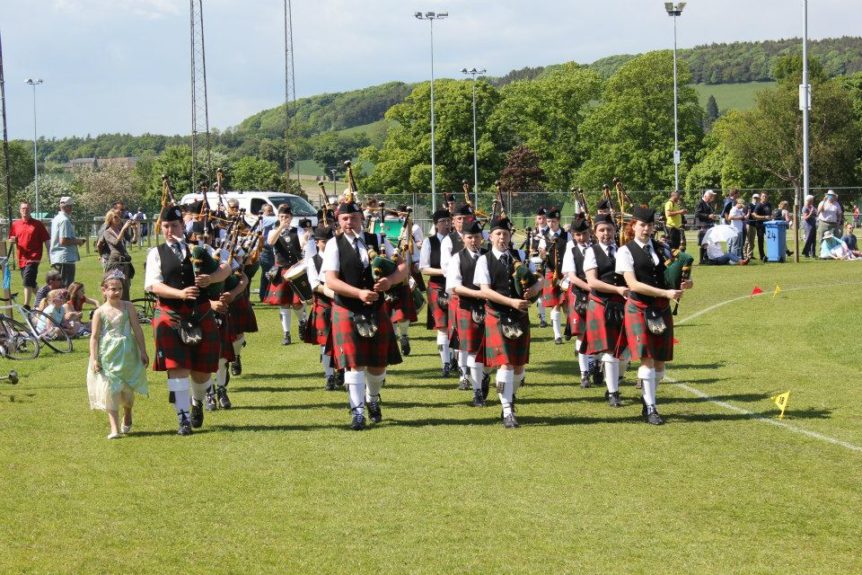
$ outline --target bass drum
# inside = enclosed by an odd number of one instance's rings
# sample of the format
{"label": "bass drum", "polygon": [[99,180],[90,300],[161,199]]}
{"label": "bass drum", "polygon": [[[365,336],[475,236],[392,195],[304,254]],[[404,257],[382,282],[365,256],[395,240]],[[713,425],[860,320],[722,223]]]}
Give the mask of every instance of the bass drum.
{"label": "bass drum", "polygon": [[313,297],[313,292],[308,278],[306,262],[300,262],[295,264],[283,272],[283,278],[291,283],[291,287],[299,297],[305,302],[311,301]]}

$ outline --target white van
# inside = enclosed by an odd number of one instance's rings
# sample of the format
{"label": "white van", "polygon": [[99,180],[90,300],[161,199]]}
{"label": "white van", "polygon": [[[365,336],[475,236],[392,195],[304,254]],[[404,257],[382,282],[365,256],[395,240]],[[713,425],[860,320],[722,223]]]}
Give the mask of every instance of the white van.
{"label": "white van", "polygon": [[[312,226],[317,226],[317,211],[308,201],[298,196],[281,192],[255,191],[230,191],[222,194],[223,201],[226,202],[231,199],[236,199],[239,203],[239,209],[245,209],[246,221],[252,226],[266,203],[271,205],[276,214],[280,205],[286,203],[290,205],[293,214],[292,227],[298,227],[300,220],[307,219],[311,221]],[[185,194],[180,201],[181,205],[193,203],[202,199],[202,193]],[[218,194],[211,192],[207,192],[207,200],[211,210],[216,210],[218,206]]]}

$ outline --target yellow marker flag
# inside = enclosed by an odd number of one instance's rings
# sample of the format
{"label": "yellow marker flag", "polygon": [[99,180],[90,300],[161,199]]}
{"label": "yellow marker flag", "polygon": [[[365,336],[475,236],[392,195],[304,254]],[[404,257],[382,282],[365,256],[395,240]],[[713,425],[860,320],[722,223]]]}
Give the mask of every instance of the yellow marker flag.
{"label": "yellow marker flag", "polygon": [[770,399],[779,407],[781,411],[778,419],[783,419],[784,413],[787,406],[789,402],[790,391],[777,395]]}
{"label": "yellow marker flag", "polygon": [[776,285],[773,295],[773,299],[782,291],[779,285]]}

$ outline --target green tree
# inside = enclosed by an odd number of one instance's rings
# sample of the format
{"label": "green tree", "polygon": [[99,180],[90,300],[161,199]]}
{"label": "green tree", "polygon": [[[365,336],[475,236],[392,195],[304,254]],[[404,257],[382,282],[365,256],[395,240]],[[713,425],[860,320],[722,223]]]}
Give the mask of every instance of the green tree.
{"label": "green tree", "polygon": [[[33,162],[32,147],[23,142],[14,141],[9,143],[9,172],[11,183],[9,194],[10,198],[16,198],[21,190],[33,181]],[[2,146],[0,146],[0,202],[4,207],[1,217],[6,217],[6,202],[7,192],[6,188],[5,155]],[[17,217],[17,206],[11,205],[13,217]]]}
{"label": "green tree", "polygon": [[[577,184],[582,187],[596,189],[617,175],[630,190],[666,189],[673,186],[674,176],[673,160],[674,138],[673,103],[673,68],[672,51],[649,52],[627,62],[609,79],[604,89],[602,100],[588,115],[580,127],[580,151],[586,158],[577,173]],[[703,137],[702,119],[703,111],[698,102],[696,92],[689,85],[690,75],[684,62],[679,68],[679,148],[681,152],[680,174],[683,182],[689,168],[694,162]]]}
{"label": "green tree", "polygon": [[368,137],[363,133],[343,135],[335,132],[327,132],[314,137],[310,140],[311,152],[311,158],[321,165],[324,169],[339,166],[346,160],[355,158],[359,151],[370,143]]}
{"label": "green tree", "polygon": [[93,217],[102,217],[115,201],[123,201],[127,209],[135,210],[142,201],[141,190],[135,186],[134,171],[125,167],[113,165],[98,169],[88,169],[77,171],[74,175],[72,190],[77,203],[77,212],[80,216]]}
{"label": "green tree", "polygon": [[250,157],[238,159],[232,166],[229,183],[229,189],[242,190],[256,190],[279,191],[284,190],[284,180],[277,164],[271,161]]}
{"label": "green tree", "polygon": [[[59,201],[62,196],[67,195],[71,195],[72,191],[71,184],[71,179],[68,175],[40,174],[38,179],[39,187],[39,201],[40,211],[50,218],[55,215],[59,208]],[[15,203],[26,201],[31,202],[35,211],[35,187],[32,180],[25,188],[19,191]],[[18,210],[13,210],[14,215]]]}
{"label": "green tree", "polygon": [[719,117],[719,109],[715,97],[711,94],[707,102],[706,109],[706,114],[704,120],[704,130],[709,131],[714,123]]}

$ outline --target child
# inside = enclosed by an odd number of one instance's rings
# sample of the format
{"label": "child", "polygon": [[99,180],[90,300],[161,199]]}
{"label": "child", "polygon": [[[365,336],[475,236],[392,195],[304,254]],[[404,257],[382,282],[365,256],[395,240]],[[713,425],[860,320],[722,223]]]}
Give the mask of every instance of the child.
{"label": "child", "polygon": [[[53,339],[59,336],[59,330],[65,331],[70,337],[75,334],[66,318],[64,307],[69,298],[67,290],[63,289],[56,289],[50,291],[41,303],[43,307],[41,309],[42,315],[38,316],[35,327],[40,336],[44,336],[49,339]],[[53,321],[53,326],[46,318],[46,316]]]}
{"label": "child", "polygon": [[81,321],[84,304],[89,304],[99,308],[99,302],[86,296],[84,285],[79,282],[73,282],[68,288],[69,300],[64,306],[64,311],[65,317],[76,337],[82,337],[89,336],[91,331],[91,327],[89,323],[85,323]]}
{"label": "child", "polygon": [[[142,332],[133,306],[130,302],[121,300],[124,278],[122,272],[114,270],[107,273],[100,286],[106,302],[94,311],[92,321],[92,334],[90,340],[90,359],[87,375],[87,385],[91,409],[107,410],[110,427],[109,439],[116,439],[132,430],[132,409],[134,401],[134,391],[147,396],[146,367],[149,361]],[[124,409],[122,427],[118,426],[118,406]]]}

